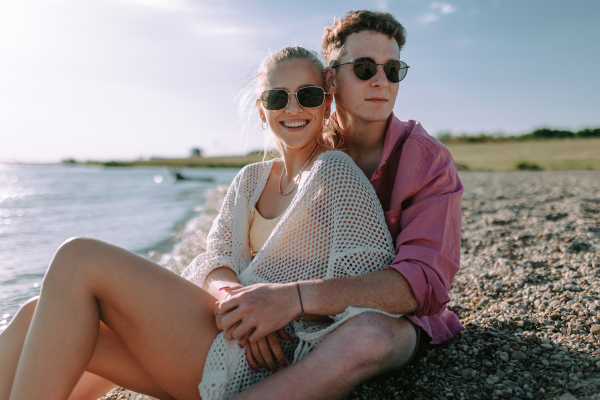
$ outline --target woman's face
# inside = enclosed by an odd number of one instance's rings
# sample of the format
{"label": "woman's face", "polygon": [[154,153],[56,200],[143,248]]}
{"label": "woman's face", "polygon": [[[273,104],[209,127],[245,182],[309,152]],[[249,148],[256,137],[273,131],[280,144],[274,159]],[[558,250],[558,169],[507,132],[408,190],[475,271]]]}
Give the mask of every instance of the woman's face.
{"label": "woman's face", "polygon": [[[324,104],[316,108],[304,108],[299,105],[295,95],[290,95],[287,107],[281,110],[271,111],[264,108],[260,99],[256,101],[262,121],[268,123],[271,130],[281,145],[282,150],[289,148],[295,148],[299,149],[315,143],[323,129],[323,122],[325,118],[329,118],[332,96],[325,96]],[[295,59],[279,62],[267,75],[265,90],[270,89],[282,89],[294,94],[298,89],[309,86],[323,87],[323,79],[318,69],[310,61]]]}

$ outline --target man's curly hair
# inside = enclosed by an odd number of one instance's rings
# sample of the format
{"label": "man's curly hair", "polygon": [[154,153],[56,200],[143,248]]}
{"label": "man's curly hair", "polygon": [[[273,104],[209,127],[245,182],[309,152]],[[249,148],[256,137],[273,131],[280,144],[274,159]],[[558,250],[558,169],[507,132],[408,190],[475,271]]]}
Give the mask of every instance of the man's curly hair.
{"label": "man's curly hair", "polygon": [[327,25],[321,41],[322,56],[327,62],[330,67],[337,64],[345,52],[345,45],[347,38],[350,34],[366,30],[378,32],[396,40],[401,51],[406,41],[405,37],[406,33],[404,28],[391,14],[384,12],[376,12],[368,10],[362,10],[358,11],[349,11],[341,20],[335,17],[333,25]]}

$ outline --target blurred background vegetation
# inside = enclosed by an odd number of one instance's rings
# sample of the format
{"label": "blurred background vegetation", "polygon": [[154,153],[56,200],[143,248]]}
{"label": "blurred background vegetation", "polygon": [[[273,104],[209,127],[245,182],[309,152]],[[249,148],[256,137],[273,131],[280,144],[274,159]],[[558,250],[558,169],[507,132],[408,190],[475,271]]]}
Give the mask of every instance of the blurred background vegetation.
{"label": "blurred background vegetation", "polygon": [[464,134],[454,135],[450,132],[441,132],[436,136],[440,141],[446,144],[465,143],[478,143],[499,142],[518,141],[542,139],[554,139],[577,138],[600,138],[600,128],[590,129],[588,128],[575,132],[567,130],[556,130],[545,128],[541,128],[529,133],[518,135],[505,135],[503,132],[490,134],[482,133],[476,135]]}
{"label": "blurred background vegetation", "polygon": [[454,135],[450,132],[442,132],[436,137],[448,147],[459,169],[464,170],[560,170],[565,169],[600,170],[600,128],[593,129],[589,128],[578,131],[560,130],[541,128],[529,133],[518,135],[506,135],[502,133],[481,133],[476,135],[464,134]]}

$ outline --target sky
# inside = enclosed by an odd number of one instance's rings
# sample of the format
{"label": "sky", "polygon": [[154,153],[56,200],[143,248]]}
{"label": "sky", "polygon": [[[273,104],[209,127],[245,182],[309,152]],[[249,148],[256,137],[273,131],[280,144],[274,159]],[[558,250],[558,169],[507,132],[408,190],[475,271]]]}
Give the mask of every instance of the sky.
{"label": "sky", "polygon": [[264,135],[256,113],[250,126],[241,124],[236,97],[266,55],[286,45],[299,44],[318,51],[324,27],[349,10],[368,9],[391,12],[407,30],[407,42],[400,56],[410,67],[407,77],[402,81],[394,111],[399,118],[419,120],[432,136],[444,131],[475,134],[479,132],[517,134],[543,127],[577,130],[586,127],[600,127],[600,23],[600,0],[460,0],[438,1],[404,0],[257,1],[239,0],[0,0],[0,162],[57,162],[68,157],[80,160],[127,160],[152,157],[187,157],[191,148],[201,148],[206,156],[241,154],[262,148]]}

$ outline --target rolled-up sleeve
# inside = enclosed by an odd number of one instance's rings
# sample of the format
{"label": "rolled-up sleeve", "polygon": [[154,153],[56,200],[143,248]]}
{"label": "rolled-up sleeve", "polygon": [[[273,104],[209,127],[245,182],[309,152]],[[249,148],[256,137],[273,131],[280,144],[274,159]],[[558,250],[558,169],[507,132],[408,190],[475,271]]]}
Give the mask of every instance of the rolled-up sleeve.
{"label": "rolled-up sleeve", "polygon": [[441,145],[433,150],[414,140],[411,151],[405,158],[408,148],[404,150],[395,182],[392,202],[399,210],[399,232],[395,241],[397,255],[392,263],[384,269],[395,269],[405,277],[412,289],[418,304],[418,308],[414,315],[419,317],[424,316],[441,315],[450,299],[449,294],[450,287],[459,268],[461,225],[461,198],[463,190],[453,159],[447,149]]}

